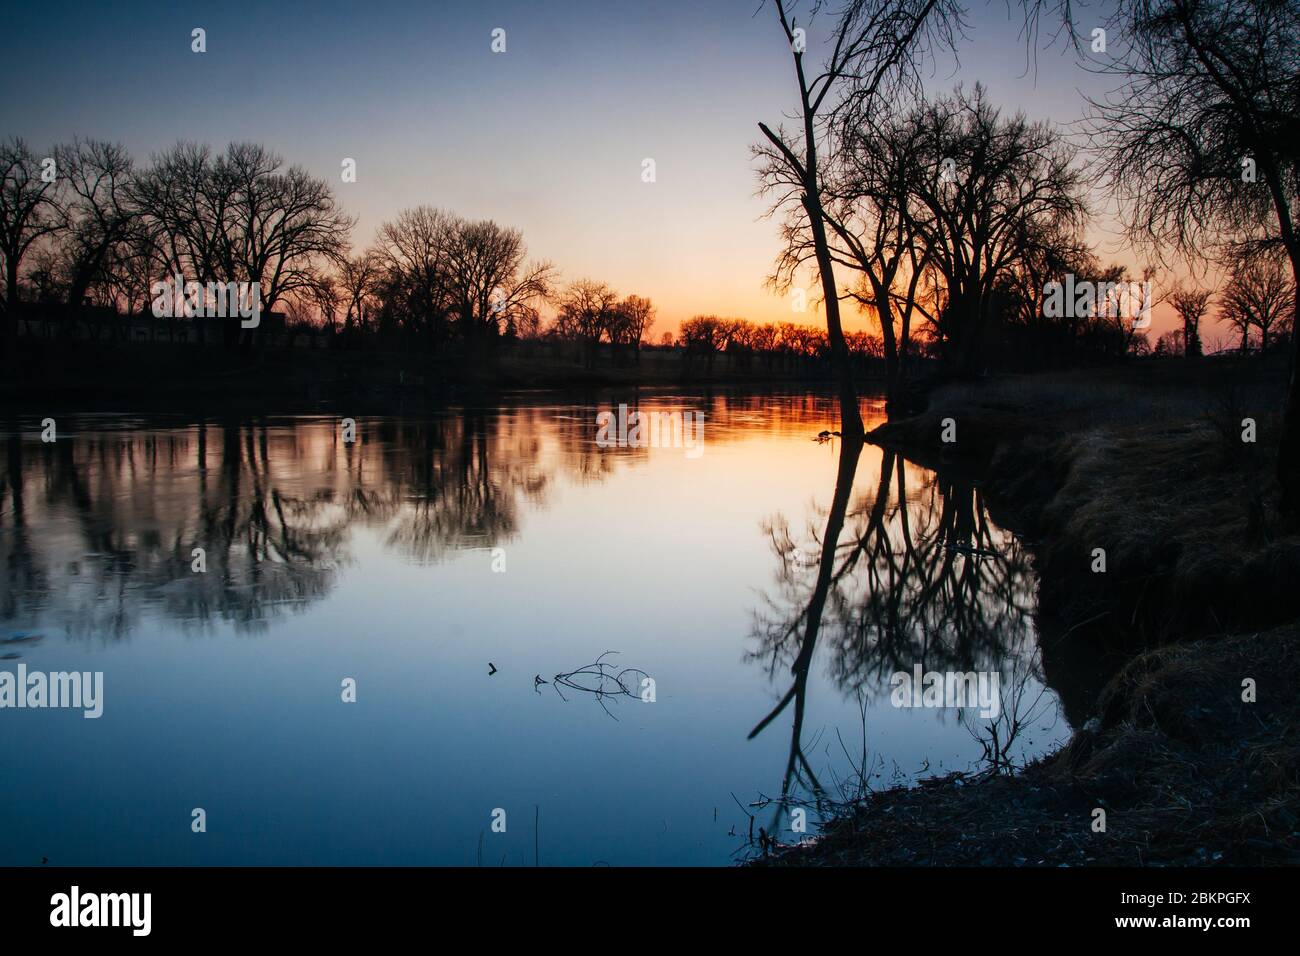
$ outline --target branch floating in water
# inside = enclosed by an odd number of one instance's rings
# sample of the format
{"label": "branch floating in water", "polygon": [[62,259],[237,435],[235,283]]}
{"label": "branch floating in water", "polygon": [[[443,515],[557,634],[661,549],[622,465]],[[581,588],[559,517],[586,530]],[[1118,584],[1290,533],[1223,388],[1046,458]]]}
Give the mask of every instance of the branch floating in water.
{"label": "branch floating in water", "polygon": [[[563,700],[567,700],[561,688],[592,694],[611,717],[613,717],[604,703],[605,698],[629,697],[640,699],[639,689],[642,685],[642,681],[650,679],[647,673],[637,668],[624,668],[616,671],[613,664],[605,662],[604,658],[619,653],[612,651],[605,651],[592,663],[573,671],[555,674],[551,683]],[[535,689],[545,683],[538,676],[535,680]]]}

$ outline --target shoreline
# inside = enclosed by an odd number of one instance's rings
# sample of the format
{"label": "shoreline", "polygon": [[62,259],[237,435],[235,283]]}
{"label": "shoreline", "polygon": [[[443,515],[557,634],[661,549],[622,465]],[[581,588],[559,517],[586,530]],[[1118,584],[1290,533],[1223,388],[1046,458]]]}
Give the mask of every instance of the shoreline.
{"label": "shoreline", "polygon": [[[753,864],[784,866],[851,865],[1256,865],[1300,862],[1300,705],[1293,692],[1300,675],[1300,536],[1282,534],[1270,518],[1273,418],[1268,394],[1278,370],[1240,363],[1227,369],[1235,400],[1216,409],[1208,368],[1173,367],[1170,381],[1152,383],[1137,370],[1016,377],[937,389],[923,413],[881,426],[867,437],[927,467],[973,473],[999,519],[1030,540],[1039,577],[1039,620],[1062,621],[1063,635],[1039,630],[1040,651],[1065,637],[1119,661],[1068,744],[1022,768],[973,770],[871,793],[829,821],[813,841],[770,849]],[[1259,441],[1243,451],[1225,422],[1258,417]],[[1106,550],[1105,573],[1092,568],[1097,547]],[[956,441],[942,441],[945,419],[956,428]],[[1104,811],[1105,832],[1094,830],[1097,810]],[[1253,681],[1254,701],[1244,701],[1246,680]],[[1224,490],[1250,489],[1225,499]]]}
{"label": "shoreline", "polygon": [[[333,404],[372,408],[437,404],[468,397],[533,392],[680,388],[833,389],[828,361],[719,355],[714,362],[678,349],[646,348],[638,359],[631,353],[606,353],[595,366],[573,360],[570,350],[545,344],[478,353],[329,349],[261,349],[248,352],[165,343],[133,344],[22,340],[20,352],[0,379],[0,404],[9,409],[19,406],[66,407],[89,404],[110,408],[267,406],[295,410]],[[884,386],[868,367],[857,378],[864,393]]]}

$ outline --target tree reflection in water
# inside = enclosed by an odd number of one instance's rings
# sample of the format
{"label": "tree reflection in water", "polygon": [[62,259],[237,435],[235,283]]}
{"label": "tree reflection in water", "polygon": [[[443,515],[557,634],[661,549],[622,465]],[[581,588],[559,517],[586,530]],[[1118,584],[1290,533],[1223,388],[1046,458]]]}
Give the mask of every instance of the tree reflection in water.
{"label": "tree reflection in water", "polygon": [[[850,507],[860,460],[872,467],[862,444],[845,441],[841,446],[831,506],[810,522],[805,541],[797,541],[787,519],[779,514],[763,526],[777,561],[777,584],[755,616],[748,660],[761,662],[773,679],[788,669],[790,686],[750,733],[751,740],[792,706],[790,749],[772,822],[774,832],[783,812],[806,803],[822,815],[856,797],[868,786],[871,771],[865,755],[853,759],[853,781],[838,781],[834,793],[820,781],[806,750],[820,742],[820,733],[806,746],[804,725],[810,672],[819,641],[829,677],[845,694],[860,696],[865,720],[867,703],[889,695],[889,676],[898,671],[998,671],[1005,701],[1035,706],[1035,696],[1023,694],[1028,681],[1042,682],[1036,658],[1034,621],[1035,583],[1028,553],[1015,536],[994,525],[978,487],[959,476],[935,473],[913,466],[892,450],[879,450],[878,476],[871,490]],[[848,757],[842,738],[835,744]],[[800,556],[816,555],[815,565]]]}
{"label": "tree reflection in water", "polygon": [[[379,419],[362,423],[358,443],[343,443],[336,419],[284,420],[232,419],[168,428],[130,420],[111,427],[61,428],[58,442],[41,443],[38,430],[8,422],[0,494],[0,620],[28,629],[55,626],[71,635],[118,638],[128,634],[143,609],[150,608],[191,626],[222,619],[245,631],[261,629],[277,615],[321,599],[333,588],[338,569],[349,562],[349,528],[356,524],[384,528],[388,544],[415,561],[436,563],[461,550],[495,547],[516,535],[520,501],[543,504],[552,476],[542,462],[548,430],[526,420],[504,429],[498,416],[467,409],[454,415],[418,421]],[[206,573],[191,571],[195,547],[205,551]],[[591,479],[584,460],[571,467]],[[526,419],[538,410],[522,409],[515,416]],[[566,455],[557,454],[560,467],[570,466]]]}
{"label": "tree reflection in water", "polygon": [[[0,622],[22,630],[57,627],[73,636],[123,637],[147,607],[191,627],[223,620],[244,631],[261,629],[279,615],[323,598],[335,585],[356,527],[377,529],[384,544],[415,563],[439,563],[469,551],[499,547],[517,539],[523,509],[544,507],[557,475],[579,484],[605,481],[625,466],[648,462],[648,448],[597,448],[594,404],[534,405],[511,402],[499,406],[450,408],[423,416],[360,418],[356,443],[344,443],[336,417],[228,417],[203,421],[117,416],[60,419],[56,443],[41,442],[39,419],[9,417],[0,436]],[[686,408],[707,413],[710,443],[799,429],[824,417],[825,400],[812,395],[729,394],[668,397],[633,393],[616,399],[655,408]],[[205,548],[207,573],[192,573],[193,549]]]}

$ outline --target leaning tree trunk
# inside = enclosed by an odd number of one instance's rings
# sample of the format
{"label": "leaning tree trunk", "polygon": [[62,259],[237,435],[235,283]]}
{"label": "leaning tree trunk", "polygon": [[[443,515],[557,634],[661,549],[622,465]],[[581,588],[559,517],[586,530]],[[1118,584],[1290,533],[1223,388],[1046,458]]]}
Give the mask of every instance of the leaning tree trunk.
{"label": "leaning tree trunk", "polygon": [[821,205],[812,190],[806,189],[803,200],[810,224],[826,310],[827,332],[831,355],[832,370],[836,380],[841,409],[841,432],[844,437],[862,436],[865,431],[861,417],[849,356],[840,318],[839,302]]}

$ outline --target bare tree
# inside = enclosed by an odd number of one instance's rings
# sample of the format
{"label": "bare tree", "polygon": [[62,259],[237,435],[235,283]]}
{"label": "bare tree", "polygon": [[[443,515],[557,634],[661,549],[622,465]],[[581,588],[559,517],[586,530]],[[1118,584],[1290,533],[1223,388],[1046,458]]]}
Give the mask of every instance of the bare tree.
{"label": "bare tree", "polygon": [[347,297],[337,276],[331,273],[319,273],[308,283],[295,290],[294,297],[314,313],[321,327],[331,333],[337,332],[338,316],[341,306],[346,308]]}
{"label": "bare tree", "polygon": [[1200,324],[1208,309],[1212,294],[1211,290],[1179,285],[1170,294],[1169,301],[1183,322],[1183,355],[1189,358],[1202,356]]}
{"label": "bare tree", "polygon": [[67,212],[68,303],[76,306],[84,300],[91,285],[102,276],[118,245],[127,242],[139,221],[133,198],[133,161],[122,145],[97,141],[74,141],[70,146],[57,148],[55,153],[59,170],[66,178],[71,192]]}
{"label": "bare tree", "polygon": [[[1119,76],[1122,84],[1113,94],[1095,103],[1097,141],[1107,180],[1132,213],[1132,234],[1157,245],[1168,245],[1190,259],[1216,253],[1235,242],[1259,240],[1282,247],[1290,262],[1293,278],[1300,277],[1300,240],[1295,221],[1300,185],[1300,0],[1119,0],[1113,20],[1117,42],[1096,69]],[[1277,464],[1284,519],[1291,526],[1300,522],[1300,339],[1293,341],[1291,370]]]}
{"label": "bare tree", "polygon": [[1073,357],[1079,348],[1080,318],[1073,309],[1063,310],[1060,316],[1047,316],[1045,307],[1048,282],[1064,283],[1066,275],[1085,276],[1098,271],[1096,256],[1077,232],[1050,227],[1026,232],[1024,252],[1008,269],[996,287],[1004,302],[1002,316],[1009,326],[1024,331],[1039,363]]}
{"label": "bare tree", "polygon": [[[915,230],[910,181],[917,171],[912,162],[913,143],[897,112],[875,119],[854,109],[842,110],[836,127],[840,149],[824,161],[822,213],[828,226],[827,245],[833,265],[846,268],[855,279],[839,296],[856,301],[861,310],[872,315],[880,325],[886,368],[886,398],[889,411],[900,409],[903,364],[910,343],[913,314],[929,262],[929,248]],[[806,264],[815,263],[816,245],[802,213],[788,216],[782,226],[783,248],[775,273],[776,284],[787,287]],[[769,154],[761,172],[764,191],[798,190],[801,184],[789,180],[789,169]]]}
{"label": "bare tree", "polygon": [[0,255],[3,259],[5,286],[5,327],[6,352],[11,358],[17,335],[18,271],[24,257],[36,241],[61,229],[65,220],[56,199],[57,167],[50,170],[56,174],[52,177],[43,176],[39,160],[22,139],[14,138],[0,144]]}
{"label": "bare tree", "polygon": [[221,277],[233,280],[229,273],[232,266],[227,228],[234,199],[235,185],[229,177],[215,175],[210,147],[189,142],[181,142],[153,158],[151,166],[135,178],[136,202],[145,219],[145,228],[158,258],[160,272],[175,273],[202,284]]}
{"label": "bare tree", "polygon": [[338,270],[338,285],[345,303],[344,331],[354,329],[367,330],[372,311],[376,304],[381,282],[381,270],[377,255],[370,250],[359,256],[344,259]]}
{"label": "bare tree", "polygon": [[111,247],[97,277],[92,280],[91,288],[97,291],[95,298],[103,304],[119,308],[128,315],[142,314],[152,300],[151,288],[156,276],[155,270],[159,261],[156,251],[146,231],[138,223],[127,231],[126,238]]}
{"label": "bare tree", "polygon": [[[354,220],[340,210],[328,184],[297,166],[285,167],[282,158],[258,144],[233,143],[223,155],[214,156],[208,147],[182,142],[160,155],[138,181],[135,194],[162,265],[194,282],[257,282],[262,312],[271,311],[285,298],[301,291],[309,295],[325,268],[342,260]],[[228,324],[227,341],[233,343],[239,329]]]}
{"label": "bare tree", "polygon": [[[869,227],[858,232],[837,214],[832,221],[835,233],[847,243],[864,281],[853,294],[863,308],[873,311],[881,331],[881,347],[886,366],[888,408],[908,411],[903,402],[905,364],[912,346],[914,324],[925,312],[922,301],[928,299],[936,312],[938,292],[931,241],[919,230],[912,186],[916,172],[912,152],[914,128],[897,127],[882,129],[878,126],[865,138],[845,132],[845,144],[853,148],[853,175],[866,175],[851,187],[850,197],[858,207],[867,209]],[[859,197],[852,195],[865,185]]]}
{"label": "bare tree", "polygon": [[681,343],[686,351],[688,365],[695,356],[704,354],[708,371],[712,373],[717,353],[723,349],[725,320],[715,315],[699,315],[683,321],[679,331]]}
{"label": "bare tree", "polygon": [[[540,320],[538,305],[551,299],[557,271],[546,261],[525,262],[526,248],[520,233],[491,221],[472,222],[444,211],[422,206],[404,212],[380,229],[373,258],[382,274],[376,294],[382,302],[381,321],[394,324],[424,339],[430,347],[437,347],[458,335],[466,342],[491,342],[501,335],[517,336],[523,327],[533,328]],[[363,281],[364,270],[357,263],[352,266],[353,279]]]}
{"label": "bare tree", "polygon": [[384,284],[385,311],[390,319],[435,347],[446,340],[450,333],[450,320],[455,304],[448,264],[456,219],[451,214],[428,206],[420,206],[402,212],[396,219],[381,226],[377,237],[376,256],[385,273]]}
{"label": "bare tree", "polygon": [[588,279],[581,279],[572,283],[562,295],[556,320],[556,332],[562,336],[576,339],[584,343],[588,367],[594,367],[599,343],[606,334],[615,315],[618,301],[618,294],[606,284]]}
{"label": "bare tree", "polygon": [[1037,254],[1044,236],[1079,236],[1086,220],[1081,191],[1082,177],[1059,133],[1047,124],[1030,122],[1022,115],[1003,118],[978,84],[970,94],[962,92],[921,105],[915,112],[912,156],[918,172],[908,178],[920,209],[915,229],[929,247],[931,262],[942,277],[944,295],[933,323],[949,371],[959,376],[977,372],[986,330],[999,316],[998,290],[1019,263]]}
{"label": "bare tree", "polygon": [[806,28],[797,23],[785,0],[772,0],[792,56],[799,95],[798,126],[793,132],[758,124],[767,144],[755,149],[764,166],[764,187],[778,189],[774,209],[792,210],[797,230],[807,230],[820,280],[831,358],[838,384],[841,409],[841,430],[846,437],[864,434],[839,307],[840,296],[827,231],[821,149],[834,126],[836,113],[850,104],[864,118],[919,89],[922,68],[934,53],[951,48],[962,27],[962,7],[954,0],[852,0],[844,6],[827,45],[830,51],[821,72],[809,77],[804,60],[808,42]]}
{"label": "bare tree", "polygon": [[257,144],[232,144],[217,165],[215,176],[234,182],[227,240],[221,247],[229,262],[227,281],[238,279],[259,283],[262,311],[271,311],[286,294],[319,285],[319,267],[341,263],[354,220],[340,210],[328,184],[297,165],[285,168],[282,158]]}
{"label": "bare tree", "polygon": [[1243,354],[1248,350],[1250,330],[1256,327],[1261,333],[1261,353],[1267,352],[1270,332],[1287,327],[1294,313],[1295,285],[1285,256],[1276,248],[1269,251],[1246,251],[1236,257],[1232,265],[1230,276],[1222,297],[1221,318],[1232,326],[1240,335],[1240,347]]}
{"label": "bare tree", "polygon": [[651,301],[647,298],[636,295],[629,295],[617,304],[611,330],[611,339],[620,345],[632,347],[639,365],[641,346],[647,337],[654,320],[655,311]]}
{"label": "bare tree", "polygon": [[548,262],[524,264],[526,248],[519,230],[502,227],[491,221],[471,222],[460,220],[452,227],[446,262],[452,294],[456,302],[462,334],[468,339],[494,338],[506,327],[512,327],[517,318],[535,302],[550,296],[555,271]]}

